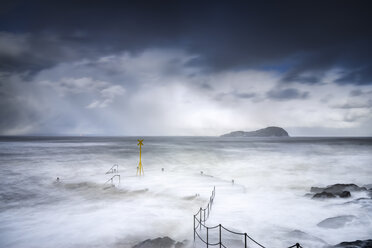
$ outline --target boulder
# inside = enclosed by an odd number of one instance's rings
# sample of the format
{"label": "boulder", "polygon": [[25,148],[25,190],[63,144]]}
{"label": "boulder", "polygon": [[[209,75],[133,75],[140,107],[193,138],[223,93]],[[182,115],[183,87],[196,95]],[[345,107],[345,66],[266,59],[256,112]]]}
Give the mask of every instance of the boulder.
{"label": "boulder", "polygon": [[338,195],[343,193],[345,191],[353,192],[358,191],[365,191],[368,189],[364,187],[360,187],[354,184],[333,184],[335,185],[330,185],[324,188],[318,187],[311,187],[311,190],[309,191],[316,193],[325,192],[334,194]]}
{"label": "boulder", "polygon": [[160,238],[161,237],[153,239],[148,239],[139,243],[132,247],[135,248],[181,248],[185,247],[186,243],[186,241],[182,242],[177,242],[172,239],[168,237],[164,237]]}
{"label": "boulder", "polygon": [[337,248],[372,248],[372,239],[368,239],[370,240],[358,240],[350,242],[343,242],[332,247]]}
{"label": "boulder", "polygon": [[319,193],[323,192],[325,188],[317,187],[311,187],[310,192],[315,193]]}
{"label": "boulder", "polygon": [[366,184],[362,186],[366,188],[369,190],[372,190],[372,184]]}
{"label": "boulder", "polygon": [[343,205],[357,204],[360,207],[367,209],[367,211],[372,211],[372,198],[368,198],[365,197],[356,199],[343,203]]}
{"label": "boulder", "polygon": [[313,199],[316,198],[335,198],[336,196],[334,194],[325,192],[320,192],[322,193],[317,193],[312,197]]}
{"label": "boulder", "polygon": [[339,216],[328,218],[318,223],[317,226],[324,228],[328,228],[335,229],[344,227],[346,224],[354,220],[356,217],[352,215],[341,215],[343,216]]}
{"label": "boulder", "polygon": [[288,244],[294,244],[298,242],[299,242],[302,247],[324,247],[327,245],[328,245],[325,241],[320,238],[317,237],[309,234],[300,230],[294,230],[285,234],[285,235],[289,242]]}
{"label": "boulder", "polygon": [[342,198],[346,198],[351,197],[351,192],[362,191],[367,191],[367,187],[359,187],[358,185],[352,184],[333,184],[335,185],[330,185],[326,187],[322,188],[323,187],[311,187],[310,192],[315,193],[313,197],[314,198],[333,198],[337,196],[341,197]]}
{"label": "boulder", "polygon": [[340,194],[338,195],[342,198],[346,198],[351,197],[351,195],[349,191],[344,191]]}

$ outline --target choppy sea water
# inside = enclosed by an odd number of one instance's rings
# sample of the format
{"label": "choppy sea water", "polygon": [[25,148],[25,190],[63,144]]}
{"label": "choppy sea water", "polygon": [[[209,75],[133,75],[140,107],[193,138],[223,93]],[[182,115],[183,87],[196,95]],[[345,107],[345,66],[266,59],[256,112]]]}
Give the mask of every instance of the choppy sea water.
{"label": "choppy sea water", "polygon": [[[216,185],[216,196],[208,225],[220,224],[239,232],[245,232],[267,247],[287,247],[298,241],[305,247],[320,247],[326,244],[334,245],[341,242],[372,238],[372,204],[366,192],[352,192],[351,198],[315,200],[305,196],[312,186],[325,186],[337,183],[354,183],[360,186],[372,184],[372,138],[269,138],[263,139],[204,137],[144,137],[142,159],[145,177],[136,177],[139,151],[136,137],[1,137],[0,142],[0,247],[131,247],[144,239],[168,236],[178,241],[193,239],[193,214],[206,205],[212,189]],[[316,225],[322,220],[343,215],[352,215],[354,219],[334,228],[327,228]],[[106,174],[113,164],[118,164],[121,181],[114,180],[115,187],[108,187],[110,183],[104,184],[113,174]],[[61,182],[56,183],[57,176]]]}

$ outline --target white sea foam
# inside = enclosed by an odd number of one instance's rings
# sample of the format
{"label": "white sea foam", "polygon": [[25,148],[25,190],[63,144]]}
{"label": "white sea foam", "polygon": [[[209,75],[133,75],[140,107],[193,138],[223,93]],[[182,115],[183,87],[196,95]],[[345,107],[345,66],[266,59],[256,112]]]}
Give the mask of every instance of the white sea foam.
{"label": "white sea foam", "polygon": [[[371,238],[372,228],[372,213],[370,203],[344,203],[362,197],[366,197],[366,192],[352,193],[352,198],[342,199],[314,200],[303,195],[309,192],[311,186],[324,186],[336,183],[354,183],[360,185],[371,183],[372,167],[372,139],[286,139],[281,141],[277,139],[182,138],[147,137],[144,142],[143,153],[144,178],[135,176],[138,159],[138,149],[135,138],[46,138],[18,140],[7,139],[0,141],[0,191],[1,195],[0,216],[0,247],[129,247],[145,239],[167,236],[179,241],[193,238],[193,214],[207,204],[212,188],[216,185],[216,197],[208,225],[221,224],[236,231],[245,232],[267,247],[287,247],[298,241],[307,247],[318,247],[323,241],[329,244]],[[328,229],[316,225],[323,220],[342,215],[353,215],[357,217],[338,229]],[[104,184],[113,174],[104,174],[115,163],[119,164],[120,186],[106,189]],[[55,182],[56,177],[60,177],[60,183]]]}

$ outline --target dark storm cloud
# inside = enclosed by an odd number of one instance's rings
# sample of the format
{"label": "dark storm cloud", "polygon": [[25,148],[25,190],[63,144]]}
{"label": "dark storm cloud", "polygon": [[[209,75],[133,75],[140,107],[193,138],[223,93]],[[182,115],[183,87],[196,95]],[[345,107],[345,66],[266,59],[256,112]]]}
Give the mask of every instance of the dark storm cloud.
{"label": "dark storm cloud", "polygon": [[49,68],[61,62],[74,61],[83,58],[90,58],[97,54],[90,46],[85,43],[83,37],[74,40],[69,37],[65,37],[55,34],[38,33],[15,34],[7,32],[0,32],[0,67],[2,72],[15,73],[28,72],[32,74],[38,72],[43,69]]}
{"label": "dark storm cloud", "polygon": [[351,71],[346,73],[346,75],[342,76],[343,77],[337,79],[336,82],[340,84],[348,84],[367,85],[372,84],[372,65],[371,65],[364,67],[365,68],[351,70]]}
{"label": "dark storm cloud", "polygon": [[309,92],[302,92],[296,89],[292,88],[288,88],[284,89],[273,89],[267,92],[267,97],[274,100],[284,101],[284,100],[303,99],[307,99],[309,96]]}
{"label": "dark storm cloud", "polygon": [[[130,135],[142,129],[133,120],[141,120],[144,129],[153,134],[157,133],[168,134],[166,123],[174,124],[173,135],[186,126],[207,128],[222,121],[225,128],[237,125],[257,125],[268,122],[266,115],[272,120],[277,117],[276,122],[308,124],[301,115],[306,106],[309,110],[317,108],[318,113],[314,118],[321,126],[329,110],[336,112],[329,121],[329,126],[338,126],[333,122],[351,122],[365,120],[353,117],[363,114],[370,105],[365,105],[370,94],[372,85],[372,59],[370,45],[372,41],[371,17],[367,2],[357,1],[325,1],[321,2],[299,1],[214,1],[50,1],[33,1],[13,0],[0,3],[0,134],[61,133],[79,133],[83,130],[92,133],[121,133],[123,129]],[[247,120],[240,116],[245,111],[255,114],[261,106],[264,110],[256,119]],[[280,109],[291,105],[294,99],[300,100],[307,99],[296,106],[297,110],[289,113]],[[352,98],[350,102],[338,100],[346,95]],[[174,103],[174,113],[168,107],[169,102]],[[344,118],[342,113],[349,111],[354,113]]]}
{"label": "dark storm cloud", "polygon": [[[62,1],[16,1],[3,7],[0,19],[0,30],[9,33],[33,33],[28,42],[33,44],[24,53],[17,56],[0,56],[2,70],[12,71],[27,70],[38,70],[62,61],[89,56],[89,51],[105,54],[126,50],[135,53],[149,47],[171,47],[184,49],[201,56],[189,63],[214,71],[234,69],[275,67],[282,68],[284,82],[295,81],[312,84],[321,82],[322,75],[331,68],[341,68],[345,73],[337,82],[341,84],[371,84],[371,53],[369,48],[372,41],[371,16],[366,1],[334,1],[312,2],[297,1],[263,2],[233,1],[207,3],[202,1]],[[48,34],[53,34],[58,39],[50,42],[44,38]],[[69,54],[64,52],[67,48],[74,52]],[[282,64],[291,61],[284,70]]]}

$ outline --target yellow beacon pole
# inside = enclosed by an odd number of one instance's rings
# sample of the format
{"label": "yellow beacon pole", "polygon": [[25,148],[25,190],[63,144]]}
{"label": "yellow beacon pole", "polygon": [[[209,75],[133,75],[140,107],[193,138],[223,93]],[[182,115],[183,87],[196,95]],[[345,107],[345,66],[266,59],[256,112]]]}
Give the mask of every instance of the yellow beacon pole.
{"label": "yellow beacon pole", "polygon": [[144,176],[144,171],[142,166],[141,157],[141,148],[143,144],[142,141],[143,143],[143,139],[141,140],[138,139],[138,142],[140,143],[136,144],[140,147],[139,160],[139,166],[137,168],[137,176],[138,174],[141,175],[141,172]]}

